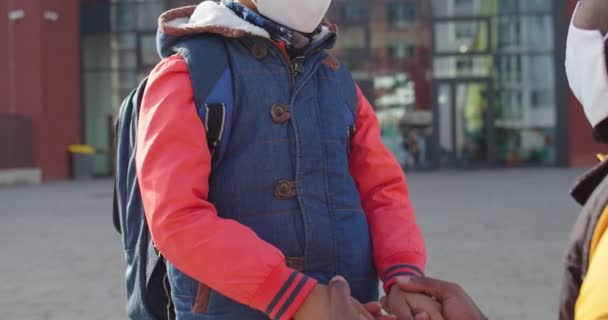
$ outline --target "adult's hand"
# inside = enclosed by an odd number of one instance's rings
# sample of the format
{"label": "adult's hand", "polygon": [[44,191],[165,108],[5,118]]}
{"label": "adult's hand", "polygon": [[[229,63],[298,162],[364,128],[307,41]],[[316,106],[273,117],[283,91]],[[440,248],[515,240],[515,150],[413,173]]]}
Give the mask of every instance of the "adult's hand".
{"label": "adult's hand", "polygon": [[441,313],[442,305],[429,296],[421,293],[404,291],[398,286],[393,285],[388,295],[381,300],[385,309],[396,316],[397,320],[445,320]]}
{"label": "adult's hand", "polygon": [[425,277],[426,278],[398,278],[396,284],[402,291],[422,293],[429,295],[435,298],[438,302],[442,304],[442,313],[445,320],[488,320],[483,314],[470,297],[459,285],[443,281]]}
{"label": "adult's hand", "polygon": [[395,320],[395,316],[382,315],[382,311],[379,303],[374,302],[362,305],[351,297],[350,288],[347,282],[344,278],[338,276],[332,279],[328,287],[329,291],[329,312],[331,320]]}

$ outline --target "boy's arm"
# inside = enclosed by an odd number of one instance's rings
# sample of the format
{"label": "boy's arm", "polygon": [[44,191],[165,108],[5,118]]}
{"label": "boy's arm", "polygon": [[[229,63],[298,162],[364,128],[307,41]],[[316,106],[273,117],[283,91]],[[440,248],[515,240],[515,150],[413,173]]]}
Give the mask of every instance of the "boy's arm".
{"label": "boy's arm", "polygon": [[374,263],[388,293],[397,276],[419,276],[423,274],[426,261],[426,254],[423,236],[415,220],[414,210],[410,201],[407,186],[406,179],[401,167],[392,154],[384,145],[381,139],[380,127],[372,107],[359,88],[357,90],[359,103],[356,121],[356,132],[351,143],[351,153],[349,157],[350,171],[357,185],[361,198],[363,208],[366,214],[373,245]]}
{"label": "boy's arm", "polygon": [[180,270],[230,298],[264,312],[274,319],[291,319],[315,286],[316,281],[286,266],[283,254],[277,248],[262,240],[250,229],[234,221],[219,218],[215,207],[207,200],[209,189],[208,181],[211,169],[211,158],[205,136],[205,130],[194,105],[191,81],[186,62],[178,55],[163,60],[150,75],[140,111],[136,160],[139,183],[148,222],[154,242],[162,254]]}

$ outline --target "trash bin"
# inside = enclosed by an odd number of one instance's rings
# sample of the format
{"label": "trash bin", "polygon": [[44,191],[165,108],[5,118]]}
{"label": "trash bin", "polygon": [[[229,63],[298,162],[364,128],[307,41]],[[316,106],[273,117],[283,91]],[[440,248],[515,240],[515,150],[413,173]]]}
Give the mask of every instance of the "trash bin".
{"label": "trash bin", "polygon": [[74,180],[88,180],[92,178],[92,158],[95,153],[95,149],[88,145],[68,145],[68,151],[70,155],[70,165],[71,175]]}

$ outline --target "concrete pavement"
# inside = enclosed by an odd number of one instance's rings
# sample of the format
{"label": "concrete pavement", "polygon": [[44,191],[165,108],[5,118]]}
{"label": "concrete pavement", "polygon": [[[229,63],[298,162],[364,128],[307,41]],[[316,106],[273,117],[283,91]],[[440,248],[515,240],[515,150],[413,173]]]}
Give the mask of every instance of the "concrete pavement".
{"label": "concrete pavement", "polygon": [[[556,315],[561,273],[561,258],[570,228],[576,217],[578,208],[567,196],[568,189],[580,171],[551,169],[418,173],[409,175],[410,188],[420,224],[426,236],[429,253],[429,274],[461,283],[474,297],[491,319],[554,319]],[[14,319],[29,320],[124,319],[123,261],[119,238],[111,224],[111,181],[50,184],[32,187],[0,187],[0,250],[2,257],[0,264],[0,319]]]}

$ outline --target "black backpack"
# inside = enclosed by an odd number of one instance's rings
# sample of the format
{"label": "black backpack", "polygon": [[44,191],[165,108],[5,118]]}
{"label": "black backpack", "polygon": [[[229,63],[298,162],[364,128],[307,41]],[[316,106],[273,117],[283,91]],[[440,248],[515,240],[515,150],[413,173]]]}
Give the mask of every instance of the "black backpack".
{"label": "black backpack", "polygon": [[[116,123],[116,152],[113,220],[116,230],[121,234],[126,258],[127,310],[129,318],[138,319],[167,320],[175,318],[166,271],[165,261],[152,242],[146,219],[136,174],[135,157],[139,111],[148,79],[144,79],[121,104]],[[188,64],[193,86],[194,96],[197,112],[207,131],[207,141],[215,162],[219,152],[223,152],[223,141],[227,141],[230,119],[234,105],[232,79],[224,39],[214,35],[201,35],[179,42],[174,46],[173,51],[182,55]]]}

